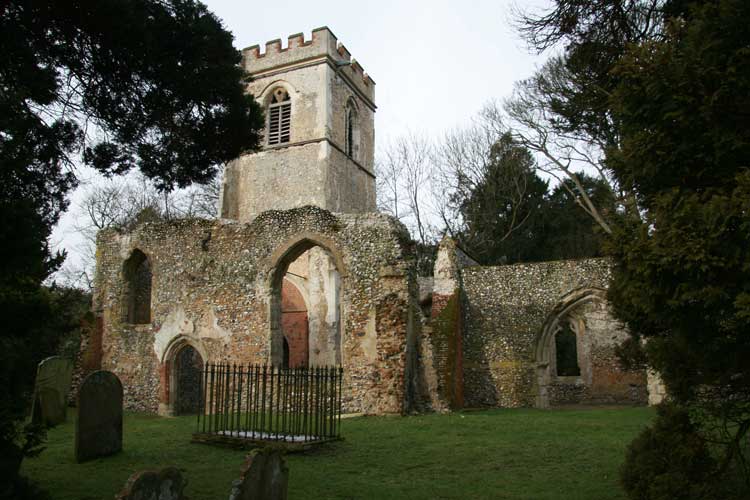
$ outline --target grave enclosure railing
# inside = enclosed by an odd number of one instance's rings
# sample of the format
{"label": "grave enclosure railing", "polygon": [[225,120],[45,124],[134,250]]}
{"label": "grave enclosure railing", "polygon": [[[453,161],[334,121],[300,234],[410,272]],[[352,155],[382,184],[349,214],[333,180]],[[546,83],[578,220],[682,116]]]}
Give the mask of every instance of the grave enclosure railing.
{"label": "grave enclosure railing", "polygon": [[283,368],[265,365],[206,364],[201,371],[201,399],[197,419],[197,429],[193,439],[200,441],[229,442],[235,441],[248,442],[280,441],[303,444],[340,438],[343,369],[339,367]]}

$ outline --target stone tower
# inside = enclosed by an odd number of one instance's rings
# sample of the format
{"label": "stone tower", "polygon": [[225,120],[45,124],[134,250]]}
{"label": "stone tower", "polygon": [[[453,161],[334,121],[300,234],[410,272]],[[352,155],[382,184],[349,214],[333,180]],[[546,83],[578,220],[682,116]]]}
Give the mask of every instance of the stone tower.
{"label": "stone tower", "polygon": [[223,183],[219,217],[249,222],[263,211],[313,205],[335,212],[352,213],[375,211],[374,140],[374,83],[330,30],[324,26],[313,31],[311,40],[304,40],[303,33],[288,37],[288,48],[281,49],[281,39],[267,42],[264,54],[257,45],[243,50],[243,65],[253,79],[247,89],[265,109],[266,124],[262,148],[259,152],[242,156],[227,166]]}

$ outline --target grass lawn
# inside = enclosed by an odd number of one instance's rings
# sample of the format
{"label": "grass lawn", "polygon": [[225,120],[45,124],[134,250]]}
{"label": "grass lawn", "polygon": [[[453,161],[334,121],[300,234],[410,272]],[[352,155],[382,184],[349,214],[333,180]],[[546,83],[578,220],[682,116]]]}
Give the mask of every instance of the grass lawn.
{"label": "grass lawn", "polygon": [[[290,473],[289,499],[480,499],[586,499],[599,500],[625,498],[618,484],[618,470],[627,444],[652,419],[654,412],[647,408],[548,410],[527,409],[494,410],[408,417],[364,417],[343,420],[342,432],[345,440],[308,453],[287,456]],[[195,423],[194,417],[163,418],[138,414],[126,414],[124,426],[124,451],[118,455],[77,465],[73,458],[74,416],[69,415],[69,422],[50,431],[46,450],[39,457],[24,461],[23,472],[51,492],[54,498],[75,500],[112,499],[134,471],[171,465],[184,469],[189,483],[186,493],[193,500],[228,498],[231,483],[237,476],[245,452],[189,443]]]}

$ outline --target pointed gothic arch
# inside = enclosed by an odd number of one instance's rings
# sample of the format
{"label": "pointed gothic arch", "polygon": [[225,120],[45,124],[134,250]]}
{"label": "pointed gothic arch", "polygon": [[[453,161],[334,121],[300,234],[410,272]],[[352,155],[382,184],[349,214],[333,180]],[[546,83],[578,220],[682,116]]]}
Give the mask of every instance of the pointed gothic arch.
{"label": "pointed gothic arch", "polygon": [[167,346],[162,357],[160,383],[161,400],[159,413],[163,415],[176,415],[193,413],[200,401],[202,384],[199,374],[208,359],[207,351],[200,340],[182,335],[177,335]]}
{"label": "pointed gothic arch", "polygon": [[[335,275],[332,280],[332,285],[326,298],[326,312],[335,318],[333,327],[329,333],[328,343],[329,351],[324,353],[316,352],[316,343],[315,329],[311,327],[309,342],[310,358],[307,364],[343,364],[342,346],[345,334],[342,327],[346,322],[345,313],[342,300],[345,290],[346,269],[342,255],[333,241],[321,235],[309,233],[303,233],[280,245],[270,258],[270,263],[267,282],[269,291],[269,330],[268,339],[270,347],[269,362],[277,366],[284,364],[284,334],[282,324],[282,287],[290,265],[312,250],[318,249],[330,260],[331,272]],[[314,313],[311,306],[310,314],[312,323]]]}
{"label": "pointed gothic arch", "polygon": [[[585,287],[574,290],[563,296],[547,317],[537,337],[535,344],[535,361],[537,381],[535,405],[540,408],[546,408],[550,406],[549,390],[551,384],[559,380],[566,381],[573,384],[581,383],[581,378],[586,370],[586,354],[580,349],[581,339],[585,329],[585,322],[575,314],[576,309],[593,301],[606,302],[606,290],[598,288]],[[557,370],[556,335],[560,332],[564,332],[567,321],[576,337],[576,345],[575,352],[579,369],[578,375],[559,375]]]}
{"label": "pointed gothic arch", "polygon": [[360,147],[361,137],[359,111],[356,103],[353,98],[349,98],[346,104],[345,111],[345,147],[346,155],[355,161],[359,159],[360,153]]}

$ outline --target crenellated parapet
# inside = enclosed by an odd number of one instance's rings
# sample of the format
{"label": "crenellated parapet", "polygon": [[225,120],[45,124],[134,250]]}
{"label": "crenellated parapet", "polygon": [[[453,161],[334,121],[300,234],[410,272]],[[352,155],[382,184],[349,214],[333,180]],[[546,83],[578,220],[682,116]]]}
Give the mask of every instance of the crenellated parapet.
{"label": "crenellated parapet", "polygon": [[336,71],[374,104],[374,91],[375,83],[328,27],[321,27],[312,31],[312,38],[306,41],[303,33],[299,33],[289,36],[286,47],[282,47],[282,39],[277,39],[266,42],[263,52],[260,45],[254,45],[242,50],[243,64],[246,71],[256,78],[273,72],[325,61],[333,67]]}

